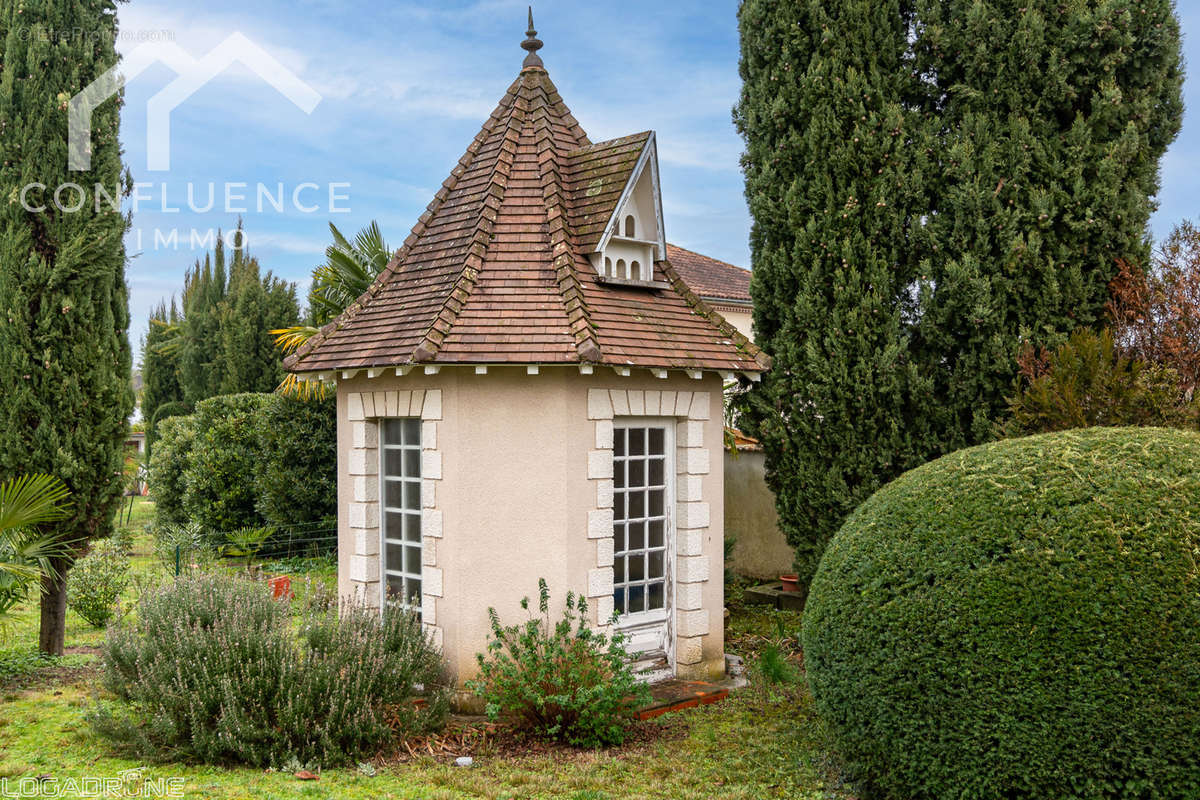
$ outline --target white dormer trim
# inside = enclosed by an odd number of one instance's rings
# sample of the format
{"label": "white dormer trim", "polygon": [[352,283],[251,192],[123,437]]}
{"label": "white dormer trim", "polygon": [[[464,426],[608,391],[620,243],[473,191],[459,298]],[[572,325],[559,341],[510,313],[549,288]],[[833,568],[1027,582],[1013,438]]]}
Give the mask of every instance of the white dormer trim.
{"label": "white dormer trim", "polygon": [[642,152],[621,193],[605,226],[603,234],[597,244],[594,252],[602,253],[616,233],[620,213],[629,200],[643,172],[649,167],[652,184],[652,193],[658,236],[652,241],[656,250],[655,261],[666,260],[666,246],[655,132],[651,131],[643,148]]}

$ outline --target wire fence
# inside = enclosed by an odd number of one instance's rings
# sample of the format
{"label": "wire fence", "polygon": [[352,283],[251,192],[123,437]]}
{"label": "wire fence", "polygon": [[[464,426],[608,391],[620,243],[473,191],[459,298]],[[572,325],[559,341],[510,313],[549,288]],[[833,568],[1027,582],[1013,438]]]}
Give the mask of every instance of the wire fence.
{"label": "wire fence", "polygon": [[303,572],[332,565],[336,559],[337,541],[337,526],[334,520],[321,520],[313,523],[259,526],[238,531],[221,533],[205,532],[194,526],[177,526],[159,537],[157,550],[168,569],[178,576],[185,572],[203,570],[223,562],[234,563],[244,559],[247,568],[255,563],[266,566],[272,572]]}

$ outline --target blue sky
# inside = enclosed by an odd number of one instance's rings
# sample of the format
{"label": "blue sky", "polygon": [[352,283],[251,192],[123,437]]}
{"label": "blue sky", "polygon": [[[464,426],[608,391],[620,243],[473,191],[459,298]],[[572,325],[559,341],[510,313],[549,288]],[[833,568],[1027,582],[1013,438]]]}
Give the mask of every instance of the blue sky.
{"label": "blue sky", "polygon": [[[247,183],[245,203],[233,198],[232,207],[244,206],[249,245],[264,267],[305,287],[328,242],[328,221],[349,233],[377,218],[393,248],[398,245],[520,69],[526,4],[504,0],[389,2],[385,0],[210,0],[201,6],[169,0],[136,0],[121,7],[122,51],[127,54],[146,39],[170,40],[198,59],[238,30],[322,95],[309,115],[245,67],[235,65],[207,83],[171,113],[170,170],[149,171],[146,156],[146,102],[176,78],[167,66],[152,67],[128,84],[122,126],[127,161],[137,182],[146,182],[128,241],[133,339],[137,350],[151,305],[180,290],[184,270],[203,253],[206,232],[233,226],[238,213],[224,211],[225,184]],[[739,163],[742,144],[730,120],[739,89],[736,2],[542,0],[534,8],[544,61],[562,96],[594,141],[653,128],[657,133],[668,240],[734,263],[748,266],[748,222]],[[1200,192],[1194,179],[1200,165],[1200,119],[1191,113],[1163,166],[1162,206],[1152,225],[1160,236],[1178,219],[1195,215]],[[1200,9],[1184,9],[1185,52],[1200,64]],[[283,183],[284,211],[256,207],[256,186],[262,183],[273,196]],[[214,210],[199,213],[188,210],[188,183],[194,185],[194,205],[204,207],[212,183],[216,185]],[[1200,86],[1193,80],[1185,88],[1188,108],[1200,108]],[[297,210],[289,198],[304,184],[299,200],[313,212]]]}

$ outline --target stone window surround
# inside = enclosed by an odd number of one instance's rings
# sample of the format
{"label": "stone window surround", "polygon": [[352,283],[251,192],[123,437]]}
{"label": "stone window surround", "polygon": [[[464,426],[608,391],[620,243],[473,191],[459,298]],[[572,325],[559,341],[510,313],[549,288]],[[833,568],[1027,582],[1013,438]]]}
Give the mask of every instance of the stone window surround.
{"label": "stone window surround", "polygon": [[386,418],[418,417],[422,420],[421,439],[422,614],[424,628],[438,647],[442,646],[442,628],[437,621],[437,600],[443,596],[443,571],[438,565],[438,542],[443,536],[442,512],[437,505],[437,485],[442,477],[442,460],[438,446],[438,422],[442,420],[442,395],[440,389],[349,392],[347,398],[351,440],[347,473],[352,483],[353,497],[348,509],[348,526],[352,542],[349,572],[355,598],[371,607],[379,607],[382,599],[381,554],[379,420]]}
{"label": "stone window surround", "polygon": [[703,607],[703,589],[709,578],[709,555],[703,550],[709,527],[709,504],[702,498],[703,478],[710,470],[710,452],[704,445],[704,426],[710,418],[711,392],[655,390],[588,389],[588,418],[595,422],[595,449],[588,454],[588,477],[596,486],[596,508],[588,512],[588,537],[596,541],[596,565],[588,572],[588,597],[596,611],[596,624],[604,628],[613,611],[614,562],[613,513],[613,447],[614,419],[618,417],[674,417],[676,421],[676,510],[673,529],[675,545],[673,620],[667,621],[673,638],[673,667],[701,663],[703,638],[709,634],[709,610]]}

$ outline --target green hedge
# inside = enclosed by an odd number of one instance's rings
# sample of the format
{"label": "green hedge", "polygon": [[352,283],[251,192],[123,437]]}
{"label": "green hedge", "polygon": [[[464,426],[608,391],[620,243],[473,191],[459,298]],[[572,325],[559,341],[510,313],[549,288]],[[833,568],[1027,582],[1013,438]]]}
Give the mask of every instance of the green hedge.
{"label": "green hedge", "polygon": [[270,395],[246,393],[213,397],[198,403],[195,416],[197,433],[184,474],[186,488],[183,500],[184,509],[189,518],[198,523],[207,531],[225,532],[248,526],[260,526],[267,523],[256,508],[257,496],[256,480],[264,461],[257,416],[269,401]]}
{"label": "green hedge", "polygon": [[852,772],[873,795],[889,798],[1200,798],[1200,434],[1155,428],[1092,428],[1003,441],[951,454],[897,478],[858,508],[829,545],[811,588],[805,615],[804,640],[809,686]]}
{"label": "green hedge", "polygon": [[258,414],[258,435],[264,457],[256,479],[258,512],[274,526],[300,525],[336,517],[337,476],[336,469],[336,398],[330,391],[324,399],[304,400],[274,395]]}
{"label": "green hedge", "polygon": [[215,544],[223,542],[223,533],[245,527],[268,525],[283,532],[304,524],[306,536],[316,531],[313,525],[336,517],[336,416],[334,399],[303,401],[272,394],[240,394],[214,397],[199,403],[195,415],[169,418],[159,425],[160,437],[152,453],[150,491],[156,503],[157,522],[164,524],[199,523]]}
{"label": "green hedge", "polygon": [[187,517],[183,504],[186,487],[184,476],[195,440],[196,420],[192,415],[168,417],[157,424],[157,435],[149,467],[149,481],[156,507],[156,520],[162,524],[183,524]]}

